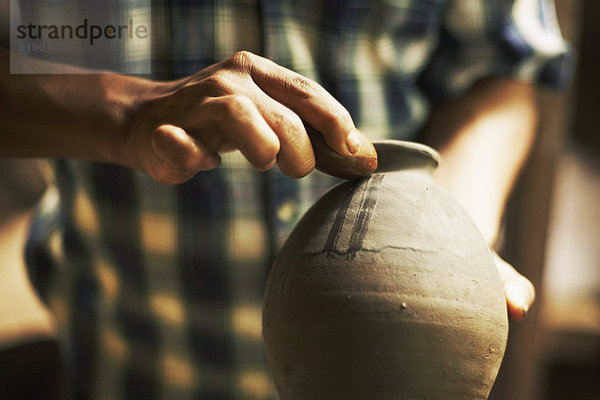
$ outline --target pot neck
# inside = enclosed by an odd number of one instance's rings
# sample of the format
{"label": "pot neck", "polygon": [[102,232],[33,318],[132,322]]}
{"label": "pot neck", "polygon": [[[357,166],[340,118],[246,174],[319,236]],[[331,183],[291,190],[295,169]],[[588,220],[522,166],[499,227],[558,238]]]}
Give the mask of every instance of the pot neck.
{"label": "pot neck", "polygon": [[433,149],[423,144],[413,142],[396,140],[382,140],[373,142],[377,153],[378,163],[378,167],[375,173],[384,173],[405,170],[417,170],[425,172],[432,175],[439,163],[439,154]]}

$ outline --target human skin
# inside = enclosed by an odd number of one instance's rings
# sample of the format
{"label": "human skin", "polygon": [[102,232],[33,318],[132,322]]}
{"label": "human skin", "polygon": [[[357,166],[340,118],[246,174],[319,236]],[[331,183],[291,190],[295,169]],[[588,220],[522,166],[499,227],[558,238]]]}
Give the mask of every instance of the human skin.
{"label": "human skin", "polygon": [[[436,106],[424,130],[424,140],[440,151],[442,161],[436,172],[435,179],[460,201],[470,214],[491,247],[495,245],[502,220],[505,204],[534,140],[537,122],[537,106],[534,86],[501,78],[489,78],[476,83],[465,95]],[[509,315],[516,320],[522,320],[536,297],[532,283],[521,275],[509,264],[494,253],[499,273],[504,285]]]}
{"label": "human skin", "polygon": [[[266,170],[276,165],[288,176],[298,178],[310,173],[315,167],[315,156],[303,122],[320,132],[325,143],[341,156],[350,159],[368,150],[363,143],[369,143],[355,126],[348,112],[318,84],[268,60],[248,52],[240,52],[187,78],[166,82],[158,82],[114,73],[81,74],[73,67],[73,74],[9,75],[9,52],[0,48],[0,118],[3,122],[0,134],[0,157],[55,157],[114,163],[143,171],[159,182],[173,184],[185,182],[200,171],[216,168],[220,162],[219,153],[238,149],[257,170]],[[498,128],[493,135],[484,129],[486,119],[506,111],[506,104],[498,100],[483,102],[477,89],[466,94],[461,101],[449,103],[435,112],[428,132],[437,132],[431,143],[440,150],[444,160],[437,179],[465,205],[491,245],[495,239],[505,201],[528,149],[527,142],[514,156],[508,157],[515,145],[511,139],[499,140],[516,134]],[[522,319],[533,300],[533,286],[498,257],[498,267],[505,285],[509,314],[516,319]],[[456,110],[466,114],[454,124],[436,124],[447,115],[454,115]],[[494,94],[510,81],[490,88],[488,100],[496,98]],[[477,147],[486,138],[497,138],[493,146]],[[476,157],[484,149],[496,156]],[[518,91],[513,94],[520,98],[528,93]],[[58,68],[48,63],[43,66],[49,69]],[[479,193],[473,202],[471,193]]]}
{"label": "human skin", "polygon": [[[357,154],[364,137],[355,127],[348,111],[318,84],[272,62],[248,52],[240,52],[187,78],[165,83],[116,74],[8,75],[8,51],[2,50],[2,72],[0,106],[0,116],[6,127],[1,137],[0,156],[45,156],[91,160],[118,164],[144,171],[159,182],[173,184],[185,182],[199,171],[215,168],[220,164],[219,153],[238,149],[257,170],[267,170],[277,164],[285,175],[296,178],[304,176],[314,169],[315,161],[312,147],[304,126],[304,121],[320,132],[326,144],[340,155],[349,158]],[[47,62],[47,68],[57,68]]]}

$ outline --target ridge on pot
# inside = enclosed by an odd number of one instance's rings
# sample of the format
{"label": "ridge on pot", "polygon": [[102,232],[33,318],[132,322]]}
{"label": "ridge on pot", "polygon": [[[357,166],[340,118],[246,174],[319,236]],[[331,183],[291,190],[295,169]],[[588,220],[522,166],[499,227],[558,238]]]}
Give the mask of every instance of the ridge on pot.
{"label": "ridge on pot", "polygon": [[379,163],[376,173],[362,179],[342,183],[328,192],[309,209],[296,226],[274,262],[266,288],[263,317],[263,333],[269,365],[281,400],[486,399],[497,374],[506,345],[508,326],[504,294],[490,249],[466,211],[446,192],[434,183],[431,174],[440,159],[435,151],[421,144],[397,141],[375,142]]}

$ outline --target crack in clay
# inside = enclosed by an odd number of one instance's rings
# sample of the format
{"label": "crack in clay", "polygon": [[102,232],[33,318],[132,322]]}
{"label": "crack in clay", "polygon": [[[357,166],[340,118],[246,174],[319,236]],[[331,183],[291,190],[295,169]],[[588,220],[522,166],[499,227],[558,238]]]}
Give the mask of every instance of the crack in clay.
{"label": "crack in clay", "polygon": [[349,256],[353,259],[358,252],[379,253],[389,250],[412,251],[410,252],[429,254],[434,254],[442,252],[448,252],[459,257],[460,254],[450,249],[424,249],[411,246],[401,246],[387,245],[379,248],[368,248],[362,247],[358,249],[337,250],[339,249],[324,250],[313,252],[305,252],[305,254],[312,256],[320,255],[321,254],[342,256]]}

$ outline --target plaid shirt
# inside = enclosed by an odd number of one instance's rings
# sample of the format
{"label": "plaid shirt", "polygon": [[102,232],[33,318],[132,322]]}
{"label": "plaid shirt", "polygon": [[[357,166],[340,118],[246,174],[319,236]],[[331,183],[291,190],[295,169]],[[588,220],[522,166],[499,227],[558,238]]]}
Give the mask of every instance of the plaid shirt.
{"label": "plaid shirt", "polygon": [[[237,153],[223,155],[223,165],[212,171],[200,173],[187,183],[176,186],[160,185],[141,173],[113,165],[61,160],[55,162],[58,196],[48,195],[42,204],[28,244],[28,261],[33,282],[55,313],[71,367],[71,382],[74,399],[272,399],[276,397],[265,362],[261,333],[262,296],[270,261],[299,216],[335,180],[316,172],[298,181],[284,177],[277,169],[263,173],[257,172]],[[427,117],[429,99],[457,95],[482,76],[503,75],[554,85],[561,83],[569,50],[558,34],[552,6],[548,1],[467,0],[403,0],[393,1],[371,0],[225,0],[152,4],[154,41],[153,76],[160,79],[186,76],[242,49],[261,54],[321,83],[350,111],[357,126],[371,138],[416,139],[416,133]],[[111,3],[118,10],[132,11],[136,1]],[[127,64],[125,56],[117,61]]]}

